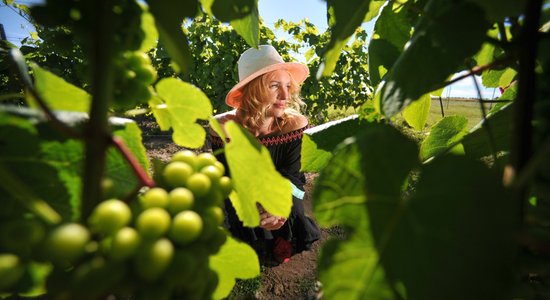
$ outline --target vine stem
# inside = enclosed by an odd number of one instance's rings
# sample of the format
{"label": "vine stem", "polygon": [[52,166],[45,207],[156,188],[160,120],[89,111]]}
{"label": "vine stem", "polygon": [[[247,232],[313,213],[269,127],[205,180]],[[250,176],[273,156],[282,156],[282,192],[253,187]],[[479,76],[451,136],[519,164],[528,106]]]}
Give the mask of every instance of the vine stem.
{"label": "vine stem", "polygon": [[506,63],[510,61],[511,61],[511,57],[503,57],[503,58],[495,60],[490,63],[484,65],[472,67],[469,72],[460,76],[457,77],[449,81],[444,82],[442,85],[432,90],[436,90],[440,89],[457,82],[466,78],[474,75],[479,74],[484,71]]}
{"label": "vine stem", "polygon": [[[505,170],[503,180],[505,185],[511,187],[515,181],[515,177],[522,172],[532,154],[532,120],[536,86],[535,61],[537,52],[538,38],[538,27],[540,20],[542,0],[527,1],[524,25],[519,41],[522,46],[519,51],[519,66],[518,89],[517,97],[513,117],[513,124],[511,145],[510,152],[510,161]],[[527,192],[527,188],[525,185],[516,187],[515,191],[519,207],[519,213],[520,227],[524,222],[524,214]]]}
{"label": "vine stem", "polygon": [[119,137],[114,136],[111,140],[111,144],[116,147],[127,161],[140,181],[144,186],[153,187],[155,186],[155,182],[150,178],[146,172],[141,166],[135,157],[131,152],[126,146],[123,140]]}
{"label": "vine stem", "polygon": [[82,217],[87,218],[94,208],[101,200],[101,183],[105,167],[106,157],[106,151],[110,141],[110,137],[108,129],[108,106],[112,96],[113,84],[113,72],[112,68],[113,52],[113,33],[110,27],[111,21],[113,18],[113,12],[108,0],[99,0],[94,3],[97,16],[94,21],[96,24],[92,27],[96,29],[92,33],[90,66],[92,67],[93,98],[90,111],[90,118],[85,131],[85,152],[84,173],[82,187]]}

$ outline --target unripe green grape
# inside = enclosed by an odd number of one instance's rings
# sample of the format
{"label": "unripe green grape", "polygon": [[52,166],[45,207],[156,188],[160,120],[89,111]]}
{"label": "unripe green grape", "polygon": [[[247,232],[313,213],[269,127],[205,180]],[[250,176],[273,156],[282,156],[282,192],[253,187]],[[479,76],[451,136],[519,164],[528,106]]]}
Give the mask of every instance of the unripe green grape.
{"label": "unripe green grape", "polygon": [[163,171],[163,176],[165,180],[170,186],[175,187],[185,187],[187,180],[193,173],[193,168],[188,164],[183,162],[175,161],[177,162],[172,162],[167,165],[166,166]]}
{"label": "unripe green grape", "polygon": [[200,173],[194,173],[187,179],[186,184],[187,188],[193,192],[197,197],[199,197],[207,195],[210,190],[212,184],[210,179],[207,175]]}
{"label": "unripe green grape", "polygon": [[104,257],[100,256],[94,256],[93,258],[84,261],[80,263],[70,272],[72,276],[70,283],[66,282],[64,290],[69,290],[72,292],[73,298],[84,298],[84,294],[86,299],[100,299],[108,292],[117,286],[126,275],[126,267],[123,263],[113,262],[108,260]]}
{"label": "unripe green grape", "polygon": [[96,207],[94,209],[88,220],[89,225],[92,231],[103,234],[111,234],[128,224],[132,218],[132,214],[130,209],[126,203],[117,199],[110,199],[102,202]]}
{"label": "unripe green grape", "polygon": [[216,161],[217,163],[217,158],[211,153],[207,152],[204,152],[197,155],[197,163],[195,167],[196,170],[201,170],[204,166],[214,165]]}
{"label": "unripe green grape", "polygon": [[195,212],[190,210],[186,210],[179,213],[174,217],[170,231],[170,237],[176,242],[182,245],[188,244],[196,239],[201,233],[203,229],[203,221],[200,215]]}
{"label": "unripe green grape", "polygon": [[209,206],[204,212],[204,217],[212,219],[214,224],[218,226],[222,225],[224,220],[224,214],[223,209],[217,206]]}
{"label": "unripe green grape", "polygon": [[170,221],[170,216],[166,210],[161,208],[149,208],[142,212],[138,217],[136,221],[136,227],[141,236],[148,239],[155,239],[160,237],[166,233],[170,227],[171,219]]}
{"label": "unripe green grape", "polygon": [[211,182],[217,182],[223,175],[223,171],[222,171],[214,165],[204,166],[200,171],[200,173],[207,175],[210,178]]}
{"label": "unripe green grape", "polygon": [[194,196],[192,192],[186,188],[180,187],[172,190],[168,195],[168,209],[171,214],[176,214],[184,210],[192,209],[194,201]]}
{"label": "unripe green grape", "polygon": [[197,164],[197,156],[193,151],[189,150],[182,150],[177,152],[172,156],[171,161],[174,162],[178,161],[180,162],[184,162],[188,164],[189,164],[194,170]]}
{"label": "unripe green grape", "polygon": [[74,261],[84,254],[86,245],[90,240],[90,234],[85,227],[77,223],[66,223],[52,230],[46,240],[46,251],[47,255],[52,262],[63,265],[63,264],[70,263]]}
{"label": "unripe green grape", "polygon": [[174,248],[170,240],[163,238],[152,242],[144,244],[134,259],[134,265],[136,273],[143,279],[150,281],[157,279],[163,274],[172,261],[174,253]]}
{"label": "unripe green grape", "polygon": [[115,233],[112,238],[109,256],[113,259],[117,261],[127,259],[135,254],[140,244],[140,237],[138,233],[134,228],[128,227],[124,227]]}
{"label": "unripe green grape", "polygon": [[169,200],[168,193],[164,188],[155,187],[145,192],[140,198],[141,205],[145,209],[149,208],[156,207],[164,208],[168,206]]}
{"label": "unripe green grape", "polygon": [[157,72],[155,68],[151,65],[142,65],[140,68],[136,69],[135,68],[136,78],[137,79],[143,82],[141,83],[147,84],[151,84],[155,82],[157,78]]}
{"label": "unripe green grape", "polygon": [[233,189],[233,184],[231,178],[230,178],[226,176],[223,176],[217,181],[219,189],[222,193],[223,198],[227,198]]}
{"label": "unripe green grape", "polygon": [[0,292],[6,291],[18,282],[22,277],[25,271],[25,267],[21,262],[19,257],[17,255],[5,253],[0,253]]}
{"label": "unripe green grape", "polygon": [[101,190],[103,198],[110,198],[113,192],[115,184],[113,180],[110,178],[103,178],[101,182]]}
{"label": "unripe green grape", "polygon": [[138,51],[129,51],[124,54],[125,58],[126,57],[129,68],[133,70],[139,68],[143,65],[149,65],[151,64],[151,60],[149,56],[146,53]]}
{"label": "unripe green grape", "polygon": [[225,166],[220,161],[216,161],[214,164],[215,167],[219,169],[222,175],[225,174]]}
{"label": "unripe green grape", "polygon": [[197,206],[201,208],[204,208],[212,206],[218,206],[222,205],[224,199],[222,192],[216,187],[211,187],[207,195],[203,196],[199,202],[198,200]]}
{"label": "unripe green grape", "polygon": [[137,75],[135,71],[133,70],[125,70],[124,74],[124,78],[128,80],[132,80],[132,79],[136,78]]}

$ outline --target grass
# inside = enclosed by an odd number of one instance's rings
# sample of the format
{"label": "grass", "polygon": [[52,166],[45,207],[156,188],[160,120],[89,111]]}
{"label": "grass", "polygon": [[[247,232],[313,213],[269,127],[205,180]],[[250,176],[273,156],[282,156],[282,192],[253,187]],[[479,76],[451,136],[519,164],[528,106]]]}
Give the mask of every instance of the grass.
{"label": "grass", "polygon": [[[474,100],[457,100],[452,98],[442,99],[443,112],[445,116],[457,115],[466,117],[468,121],[467,129],[469,129],[478,124],[482,119],[482,111],[479,102]],[[428,115],[427,127],[430,127],[438,121],[442,119],[441,106],[440,101],[436,99],[432,101],[429,117]],[[494,104],[488,103],[490,104],[484,104],[486,113],[488,113]]]}
{"label": "grass", "polygon": [[260,289],[262,278],[261,280],[261,275],[255,278],[243,280],[237,279],[235,286],[230,294],[227,298],[228,300],[251,299],[255,299],[257,291]]}
{"label": "grass", "polygon": [[[466,117],[468,121],[468,129],[472,128],[482,120],[482,113],[479,102],[475,100],[464,100],[452,98],[444,98],[442,100],[443,112],[445,116],[457,115]],[[441,105],[438,99],[432,100],[430,111],[427,122],[426,127],[429,128],[443,118],[441,110]],[[341,119],[358,112],[354,108],[341,109],[337,109],[330,106],[327,110],[327,115],[329,120],[336,120]],[[488,103],[484,105],[487,114],[495,104]],[[398,119],[402,119],[402,117],[398,115]]]}

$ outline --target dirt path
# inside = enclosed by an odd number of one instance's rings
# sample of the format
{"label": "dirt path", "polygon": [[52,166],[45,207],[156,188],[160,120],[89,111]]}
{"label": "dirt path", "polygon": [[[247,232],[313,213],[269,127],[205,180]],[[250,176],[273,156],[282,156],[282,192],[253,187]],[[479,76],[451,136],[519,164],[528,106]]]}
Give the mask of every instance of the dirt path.
{"label": "dirt path", "polygon": [[[321,294],[319,285],[316,275],[316,265],[317,257],[320,247],[329,235],[328,230],[322,230],[322,238],[314,244],[312,250],[303,252],[295,255],[287,262],[274,267],[262,267],[262,273],[260,278],[259,289],[257,286],[251,290],[234,291],[230,298],[237,299],[297,299],[321,299]],[[156,158],[164,161],[168,161],[174,153],[184,148],[178,146],[173,143],[169,135],[148,135],[145,133],[148,128],[141,126],[144,131],[143,142],[147,151],[147,154],[150,159]],[[307,182],[305,188],[306,192],[304,200],[306,214],[312,217],[311,208],[311,201],[310,192],[316,175],[312,174],[306,174],[306,178]]]}

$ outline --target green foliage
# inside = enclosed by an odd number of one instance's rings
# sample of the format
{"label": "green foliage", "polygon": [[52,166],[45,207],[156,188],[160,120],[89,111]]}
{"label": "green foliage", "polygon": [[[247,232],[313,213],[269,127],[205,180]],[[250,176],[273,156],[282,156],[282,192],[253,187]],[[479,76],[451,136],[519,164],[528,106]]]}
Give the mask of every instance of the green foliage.
{"label": "green foliage", "polygon": [[[305,135],[302,159],[304,169],[320,172],[313,194],[315,217],[322,226],[343,226],[347,239],[327,241],[321,253],[317,270],[327,298],[385,299],[538,299],[549,293],[545,287],[520,280],[534,277],[547,282],[548,217],[550,176],[549,139],[550,91],[548,25],[550,18],[548,1],[518,1],[436,0],[328,2],[329,30],[321,34],[310,22],[278,22],[276,26],[295,37],[293,42],[281,40],[259,22],[256,0],[150,2],[150,13],[134,0],[48,1],[29,10],[22,4],[17,7],[32,14],[41,41],[25,41],[19,57],[3,42],[0,55],[2,99],[21,99],[22,85],[36,93],[32,99],[41,111],[2,106],[0,121],[0,187],[6,198],[0,204],[0,224],[4,234],[0,243],[0,274],[9,279],[1,284],[2,293],[46,292],[53,295],[88,295],[93,298],[112,292],[132,293],[135,276],[142,278],[138,290],[146,299],[168,298],[177,283],[188,298],[225,297],[237,278],[255,278],[259,269],[251,248],[230,239],[223,245],[227,233],[216,227],[220,220],[208,207],[226,196],[230,189],[212,193],[212,181],[219,177],[217,172],[191,170],[175,179],[163,178],[164,164],[155,164],[154,184],[148,176],[148,162],[137,125],[108,115],[118,112],[117,101],[130,95],[141,108],[149,107],[163,131],[173,129],[175,142],[188,147],[200,147],[205,142],[202,122],[211,119],[212,112],[225,112],[224,95],[237,82],[236,61],[248,44],[268,43],[274,45],[286,60],[302,49],[312,74],[325,74],[317,81],[312,75],[301,88],[312,124],[326,121],[327,108],[359,108],[361,122],[348,120]],[[196,195],[197,215],[204,213],[203,230],[213,236],[176,237],[176,247],[166,237],[148,243],[137,252],[131,276],[123,266],[97,254],[110,246],[94,234],[90,245],[68,249],[74,262],[58,261],[53,269],[33,261],[47,259],[40,250],[41,228],[49,235],[56,224],[83,223],[107,195],[134,200],[137,188],[179,181]],[[226,126],[231,139],[225,149],[236,192],[230,196],[241,220],[252,227],[258,223],[256,201],[275,214],[288,215],[290,186],[274,169],[266,150],[234,123]],[[480,124],[467,132],[463,117],[451,116],[436,124],[419,147],[387,122],[395,124],[395,115],[402,111],[411,131],[424,129],[429,94],[439,94],[453,73],[464,70],[481,73],[485,85],[506,88],[500,100],[515,101],[497,104]],[[117,85],[128,73],[116,71],[132,65],[131,52],[141,57],[146,50],[158,74],[142,80],[142,98]],[[202,228],[185,214],[169,235]],[[367,53],[367,34],[358,26],[378,15]],[[33,87],[24,60],[36,62]],[[174,281],[148,282],[166,272]],[[198,254],[215,252],[221,247],[220,256],[195,258]],[[7,238],[19,229],[22,233],[20,241]],[[102,182],[114,181],[110,190],[102,190]],[[206,243],[187,246],[193,238]],[[140,211],[139,204],[132,202],[132,212]],[[23,251],[22,240],[34,246]],[[220,128],[214,121],[211,126],[223,136]],[[158,33],[161,43],[152,50]],[[464,148],[456,156],[455,147]],[[80,111],[67,113],[57,109]]]}
{"label": "green foliage", "polygon": [[[91,100],[91,96],[86,92],[68,83],[54,74],[43,69],[37,65],[33,65],[33,70],[36,90],[51,108],[57,110],[62,110],[82,112],[88,112]],[[31,107],[39,107],[32,99],[29,101]]]}
{"label": "green foliage", "polygon": [[191,148],[198,148],[203,145],[206,135],[205,129],[200,125],[196,123],[197,119],[208,120],[212,113],[212,107],[209,100],[203,92],[190,84],[174,78],[167,78],[160,81],[156,86],[156,90],[163,103],[155,103],[153,107],[153,111],[160,124],[162,129],[167,130],[169,125],[173,130],[173,141],[180,145]]}
{"label": "green foliage", "polygon": [[255,255],[254,250],[247,244],[239,242],[232,238],[228,238],[228,240],[222,247],[219,252],[210,259],[210,267],[214,270],[218,272],[220,278],[220,282],[213,295],[213,299],[223,299],[228,295],[235,284],[235,278],[248,279],[254,278],[260,273],[260,266],[258,260],[251,259],[249,258]]}
{"label": "green foliage", "polygon": [[433,156],[444,153],[448,151],[460,154],[465,152],[459,142],[467,132],[467,119],[461,116],[450,116],[444,118],[432,126],[430,134],[422,143],[420,149],[420,159],[424,161]]}
{"label": "green foliage", "polygon": [[[302,152],[302,171],[307,172],[320,172],[328,163],[336,146],[346,138],[350,136],[351,133],[360,131],[364,126],[358,118],[351,117],[337,121],[333,121],[316,127],[315,131],[309,130],[306,131],[303,139]],[[333,125],[339,125],[336,127]]]}

